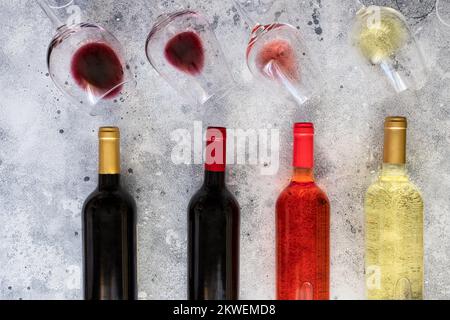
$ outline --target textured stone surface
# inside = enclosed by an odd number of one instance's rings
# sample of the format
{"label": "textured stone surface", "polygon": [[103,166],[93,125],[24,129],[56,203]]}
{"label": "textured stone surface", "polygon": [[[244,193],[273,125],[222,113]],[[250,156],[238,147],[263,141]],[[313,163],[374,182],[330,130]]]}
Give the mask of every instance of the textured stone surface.
{"label": "textured stone surface", "polygon": [[[375,178],[381,159],[383,118],[388,115],[406,115],[410,122],[408,146],[411,177],[422,190],[426,205],[425,222],[425,294],[428,299],[450,298],[450,210],[449,205],[450,49],[450,10],[445,0],[441,0],[440,18],[436,15],[435,1],[381,1],[403,10],[423,49],[431,72],[429,83],[418,92],[395,95],[385,82],[366,65],[357,64],[357,55],[351,48],[348,34],[357,1],[347,0],[278,1],[263,19],[287,21],[300,29],[327,80],[321,101],[299,108],[290,97],[256,84],[245,65],[244,54],[249,32],[231,1],[208,0],[190,1],[191,7],[206,13],[226,51],[226,57],[239,86],[231,95],[205,112],[177,97],[146,61],[144,50],[145,38],[159,11],[155,1],[74,1],[82,8],[84,20],[97,22],[113,32],[125,46],[130,66],[137,77],[136,93],[111,116],[91,117],[83,106],[69,102],[56,88],[48,76],[45,61],[47,45],[53,33],[51,25],[33,1],[2,0],[0,7],[0,299],[81,299],[81,205],[96,185],[97,149],[96,129],[101,125],[115,124],[122,128],[123,181],[138,203],[139,293],[142,299],[180,299],[186,297],[186,205],[202,179],[202,166],[176,166],[169,160],[174,143],[170,138],[171,132],[180,127],[193,131],[194,120],[246,129],[259,129],[270,125],[281,130],[281,165],[277,176],[261,176],[259,168],[254,166],[232,166],[228,180],[242,207],[241,280],[241,299],[274,298],[274,204],[276,196],[287,182],[290,174],[290,127],[294,121],[313,120],[317,128],[317,174],[320,185],[326,189],[332,204],[332,299],[364,299],[363,260],[363,195],[367,187]],[[163,1],[159,7],[172,6],[171,1]]]}

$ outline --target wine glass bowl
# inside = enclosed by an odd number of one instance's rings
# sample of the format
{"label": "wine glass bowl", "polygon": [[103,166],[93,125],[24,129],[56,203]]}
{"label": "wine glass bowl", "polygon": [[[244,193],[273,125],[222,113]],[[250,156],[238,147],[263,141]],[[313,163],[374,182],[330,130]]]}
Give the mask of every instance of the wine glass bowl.
{"label": "wine glass bowl", "polygon": [[436,14],[440,22],[441,23],[448,28],[450,28],[450,2],[445,0],[437,0],[436,3]]}
{"label": "wine glass bowl", "polygon": [[412,33],[409,28],[405,18],[399,11],[388,7],[372,6],[364,7],[357,12],[352,34],[352,40],[353,44],[358,50],[363,58],[373,66],[379,66],[381,71],[395,90],[398,93],[408,89],[418,90],[424,85],[427,75],[427,68],[421,51]]}
{"label": "wine glass bowl", "polygon": [[184,10],[159,16],[148,36],[146,44],[146,52],[148,60],[152,66],[172,87],[177,92],[192,102],[202,104],[213,98],[219,98],[234,85],[234,81],[228,68],[219,43],[208,21],[199,13],[188,10]]}
{"label": "wine glass bowl", "polygon": [[276,0],[234,0],[235,3],[248,13],[253,13],[253,15],[258,16],[258,18],[262,15],[268,12],[272,7],[275,1]]}
{"label": "wine glass bowl", "polygon": [[47,56],[47,62],[50,75],[56,86],[76,103],[90,106],[89,112],[94,116],[111,110],[113,101],[123,101],[129,94],[130,90],[136,83],[125,61],[122,48],[118,40],[106,30],[96,24],[83,23],[70,26],[63,26],[57,29],[57,33],[50,43]]}
{"label": "wine glass bowl", "polygon": [[297,29],[289,24],[278,23],[274,23],[269,25],[261,25],[257,24],[252,31],[251,38],[246,52],[247,64],[253,75],[259,79],[266,81],[268,80],[271,84],[276,83],[287,89],[299,104],[303,104],[316,93],[317,93],[320,85],[320,76],[315,64],[305,45]]}
{"label": "wine glass bowl", "polygon": [[[406,22],[401,14],[393,9],[390,8],[374,7],[360,10],[357,14],[357,23],[355,28],[355,34],[358,38],[355,41],[364,57],[371,61],[372,64],[378,64],[385,58],[395,55],[406,43],[408,35],[408,28]],[[379,10],[378,14],[375,12]]]}
{"label": "wine glass bowl", "polygon": [[[432,13],[435,8],[436,1],[440,0],[358,0],[361,4],[368,7],[372,5],[386,7],[390,7],[398,9],[406,18],[411,19],[419,19],[421,20],[431,13]],[[447,1],[449,0],[442,0]]]}

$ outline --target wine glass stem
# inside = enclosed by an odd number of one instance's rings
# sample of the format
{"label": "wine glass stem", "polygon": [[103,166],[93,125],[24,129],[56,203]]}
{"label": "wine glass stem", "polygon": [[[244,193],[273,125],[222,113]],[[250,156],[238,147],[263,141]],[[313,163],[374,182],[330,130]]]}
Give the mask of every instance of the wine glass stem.
{"label": "wine glass stem", "polygon": [[354,0],[355,5],[357,13],[360,10],[367,7],[366,6],[365,4],[360,1],[362,0]]}
{"label": "wine glass stem", "polygon": [[41,8],[45,13],[52,23],[55,28],[58,29],[62,26],[65,25],[58,17],[55,12],[49,5],[47,1],[48,0],[36,0],[39,5]]}
{"label": "wine glass stem", "polygon": [[248,13],[239,2],[238,0],[233,0],[233,2],[240,14],[244,20],[251,28],[257,25],[258,23],[253,20]]}
{"label": "wine glass stem", "polygon": [[152,2],[146,1],[145,3],[147,7],[148,8],[153,12],[153,16],[156,17],[166,16],[170,14],[171,13],[186,10],[187,5],[186,7],[185,1],[175,0],[174,0],[170,2],[170,5],[166,5],[168,4],[163,2],[158,2],[156,5]]}

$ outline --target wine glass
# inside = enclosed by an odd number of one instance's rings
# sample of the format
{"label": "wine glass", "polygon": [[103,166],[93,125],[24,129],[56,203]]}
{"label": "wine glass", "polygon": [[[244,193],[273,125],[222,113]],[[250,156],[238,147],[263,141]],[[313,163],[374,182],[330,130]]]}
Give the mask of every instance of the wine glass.
{"label": "wine glass", "polygon": [[100,26],[92,23],[79,23],[69,26],[60,21],[46,0],[36,0],[43,10],[51,20],[57,31],[49,46],[47,56],[47,63],[50,76],[58,88],[76,103],[85,106],[90,115],[98,115],[108,113],[118,106],[118,101],[123,102],[129,95],[131,89],[135,87],[136,82],[126,64],[122,47],[118,40],[109,32]]}
{"label": "wine glass", "polygon": [[446,0],[437,0],[436,3],[436,13],[439,20],[442,24],[449,28],[450,28],[450,1]]}
{"label": "wine glass", "polygon": [[[391,7],[396,9],[403,14],[406,18],[411,19],[416,19],[421,20],[433,12],[435,8],[436,0],[356,0],[357,4],[364,6],[376,5],[377,6]],[[445,0],[443,1],[449,1]]]}
{"label": "wine glass", "polygon": [[273,1],[258,2],[256,8],[254,1],[248,0],[234,0],[235,5],[249,26],[253,26],[246,54],[247,65],[254,76],[261,80],[267,82],[271,85],[275,83],[285,88],[301,106],[303,104],[319,92],[319,89],[322,82],[322,78],[310,53],[299,31],[291,25],[284,23],[275,22],[267,24],[262,24],[254,22],[247,10],[251,10],[255,12],[265,12],[273,5]]}
{"label": "wine glass", "polygon": [[365,7],[364,5],[357,13],[352,33],[353,37],[353,45],[358,48],[361,54],[373,67],[377,67],[387,78],[389,82],[398,94],[399,93],[408,89],[418,90],[424,86],[427,76],[427,69],[423,55],[403,15],[398,11],[389,7],[373,6]]}
{"label": "wine glass", "polygon": [[254,17],[262,15],[268,12],[272,7],[275,1],[276,0],[238,0],[237,2],[235,1],[241,10],[243,9],[251,20],[254,20]]}
{"label": "wine glass", "polygon": [[178,93],[194,103],[203,104],[212,99],[219,99],[234,86],[234,80],[229,70],[221,48],[210,24],[200,13],[189,10],[182,10],[167,14],[163,14],[159,16],[148,36],[146,44],[146,52],[148,60],[152,66]]}

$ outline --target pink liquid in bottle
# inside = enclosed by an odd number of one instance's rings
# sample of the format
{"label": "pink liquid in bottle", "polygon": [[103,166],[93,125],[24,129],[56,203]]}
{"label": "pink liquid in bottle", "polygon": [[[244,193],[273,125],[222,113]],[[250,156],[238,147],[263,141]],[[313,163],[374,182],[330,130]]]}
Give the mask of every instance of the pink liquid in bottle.
{"label": "pink liquid in bottle", "polygon": [[204,65],[205,55],[202,41],[196,33],[191,31],[185,31],[174,36],[167,44],[165,48],[165,56],[169,63],[176,68],[181,71],[191,75],[197,75],[202,72]]}
{"label": "pink liquid in bottle", "polygon": [[329,300],[330,284],[330,203],[326,194],[316,185],[313,172],[314,162],[314,128],[312,123],[297,123],[294,127],[294,155],[293,159],[294,173],[290,184],[280,195],[276,204],[276,239],[277,261],[277,300]]}

